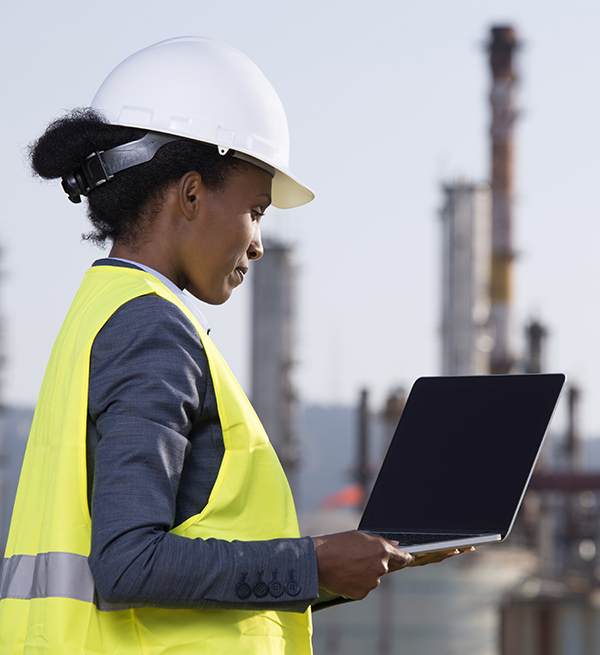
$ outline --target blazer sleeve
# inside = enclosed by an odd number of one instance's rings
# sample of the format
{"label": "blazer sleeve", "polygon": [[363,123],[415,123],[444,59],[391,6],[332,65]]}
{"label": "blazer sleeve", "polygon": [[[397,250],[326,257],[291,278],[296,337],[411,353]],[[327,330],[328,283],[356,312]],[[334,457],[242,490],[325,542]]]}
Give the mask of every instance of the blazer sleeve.
{"label": "blazer sleeve", "polygon": [[[192,426],[201,420],[209,372],[206,356],[195,328],[175,305],[160,297],[151,295],[131,300],[116,311],[97,336],[92,349],[90,365],[89,408],[90,433],[96,433],[89,441],[88,465],[93,481],[91,492],[92,540],[89,561],[99,596],[108,603],[169,608],[224,609],[265,609],[302,612],[319,596],[315,548],[311,537],[250,542],[184,538],[168,532],[176,525],[177,501],[183,467],[191,447],[189,437]],[[278,578],[282,583],[276,594],[256,595],[257,583],[269,584]],[[293,585],[284,584],[289,571],[293,571]]]}

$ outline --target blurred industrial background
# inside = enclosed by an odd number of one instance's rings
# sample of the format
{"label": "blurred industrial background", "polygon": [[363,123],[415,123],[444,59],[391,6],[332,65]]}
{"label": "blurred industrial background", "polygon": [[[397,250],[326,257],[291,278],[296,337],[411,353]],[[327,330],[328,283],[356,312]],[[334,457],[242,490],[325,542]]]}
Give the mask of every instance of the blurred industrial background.
{"label": "blurred industrial background", "polygon": [[[578,428],[580,391],[575,380],[570,382],[565,397],[566,427],[562,434],[554,429],[547,442],[513,532],[504,545],[480,548],[476,553],[440,565],[384,578],[381,588],[366,601],[315,615],[315,649],[324,653],[399,653],[422,654],[471,653],[482,655],[587,655],[600,652],[600,562],[597,558],[600,534],[600,440],[582,440]],[[549,330],[540,316],[531,316],[522,327],[521,351],[516,344],[513,299],[515,247],[513,233],[515,122],[518,116],[517,96],[519,37],[513,25],[492,26],[485,45],[490,77],[489,112],[489,172],[472,181],[467,178],[444,181],[441,188],[440,229],[441,233],[440,372],[445,375],[533,373],[547,372],[545,353]],[[392,388],[383,408],[370,408],[368,388],[361,391],[355,408],[298,405],[292,377],[294,359],[294,264],[292,244],[271,242],[255,271],[253,293],[252,398],[289,473],[300,507],[304,533],[312,534],[356,527],[360,510],[402,411],[406,391]],[[340,448],[340,435],[355,434],[353,448]],[[300,412],[300,421],[289,420]]]}
{"label": "blurred industrial background", "polygon": [[[428,655],[591,655],[600,653],[600,439],[582,439],[580,414],[585,391],[572,379],[560,406],[564,419],[552,428],[513,532],[505,544],[479,548],[477,552],[436,565],[383,578],[381,587],[364,601],[340,606],[315,615],[315,654],[362,653]],[[523,321],[514,311],[514,260],[519,247],[514,241],[515,124],[519,114],[518,92],[520,35],[511,24],[498,24],[482,37],[489,80],[489,169],[442,180],[439,191],[438,235],[441,278],[439,286],[439,374],[458,375],[549,371],[546,354],[554,327],[544,322],[544,306]],[[252,270],[250,396],[287,471],[298,505],[304,535],[355,528],[364,502],[402,411],[408,388],[392,387],[384,401],[376,405],[367,386],[358,392],[355,405],[303,403],[296,381],[298,356],[298,296],[302,281],[302,258],[292,239],[274,235],[266,241],[265,255]],[[11,508],[33,409],[3,404],[0,410],[0,552],[4,547]]]}

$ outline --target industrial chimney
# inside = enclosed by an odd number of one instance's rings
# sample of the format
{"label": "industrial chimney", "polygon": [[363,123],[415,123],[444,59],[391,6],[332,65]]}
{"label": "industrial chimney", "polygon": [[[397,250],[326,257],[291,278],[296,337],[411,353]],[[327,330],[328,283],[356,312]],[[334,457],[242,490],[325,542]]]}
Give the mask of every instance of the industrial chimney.
{"label": "industrial chimney", "polygon": [[295,271],[292,246],[273,240],[265,240],[265,251],[263,257],[253,264],[252,329],[252,385],[251,396],[252,402],[282,463],[293,491],[297,482],[296,477],[299,460],[298,441],[296,430],[296,396],[292,377],[294,340],[295,304]]}
{"label": "industrial chimney", "polygon": [[490,101],[492,110],[491,139],[492,239],[491,307],[490,314],[490,334],[495,341],[491,356],[491,373],[509,373],[515,359],[510,337],[511,313],[512,262],[514,255],[511,232],[513,191],[513,127],[516,115],[513,96],[516,77],[514,66],[514,54],[519,45],[513,28],[509,26],[496,26],[491,29],[491,38],[488,44],[489,58],[493,79]]}

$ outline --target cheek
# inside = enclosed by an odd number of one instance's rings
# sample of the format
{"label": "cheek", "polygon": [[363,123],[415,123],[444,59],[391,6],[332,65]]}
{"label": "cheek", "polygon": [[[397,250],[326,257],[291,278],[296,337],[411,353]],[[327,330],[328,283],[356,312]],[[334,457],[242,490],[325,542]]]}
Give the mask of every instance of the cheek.
{"label": "cheek", "polygon": [[255,222],[249,225],[247,224],[240,226],[235,235],[232,235],[231,245],[232,243],[232,251],[236,251],[237,253],[244,254],[249,250],[251,244],[256,238]]}

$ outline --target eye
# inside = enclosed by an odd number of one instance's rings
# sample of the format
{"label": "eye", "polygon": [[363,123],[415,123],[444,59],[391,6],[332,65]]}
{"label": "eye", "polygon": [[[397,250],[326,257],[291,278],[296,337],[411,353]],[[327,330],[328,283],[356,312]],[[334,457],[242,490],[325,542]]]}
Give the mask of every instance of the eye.
{"label": "eye", "polygon": [[261,207],[256,207],[251,209],[251,215],[253,220],[256,221],[260,220],[263,216],[264,216],[265,212],[264,210],[263,212]]}

